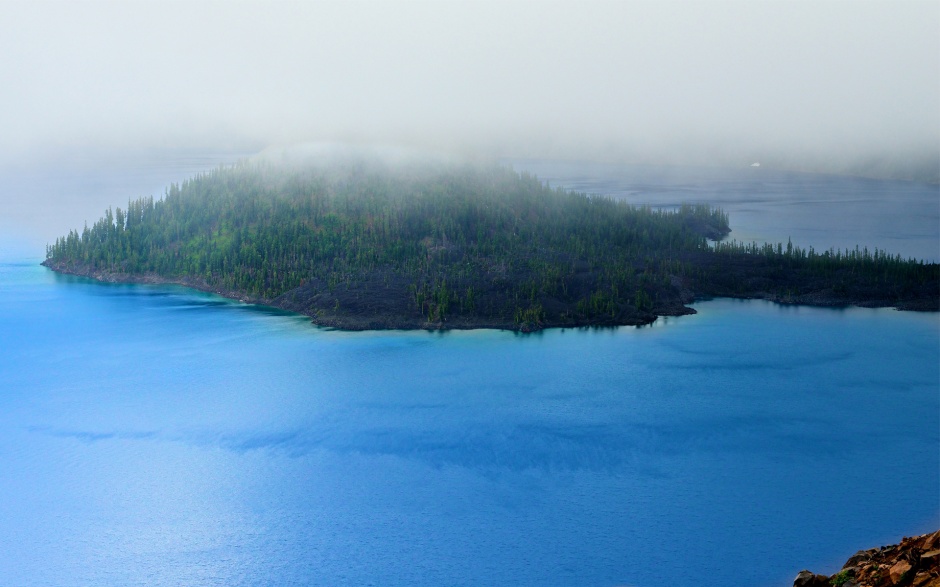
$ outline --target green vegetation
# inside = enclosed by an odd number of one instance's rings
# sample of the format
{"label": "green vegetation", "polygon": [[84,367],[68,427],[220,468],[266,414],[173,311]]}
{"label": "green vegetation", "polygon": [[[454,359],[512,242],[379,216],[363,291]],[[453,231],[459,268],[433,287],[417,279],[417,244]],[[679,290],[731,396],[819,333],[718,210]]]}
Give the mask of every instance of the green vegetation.
{"label": "green vegetation", "polygon": [[137,281],[143,276],[192,285],[307,313],[322,323],[346,327],[497,326],[528,330],[554,325],[649,323],[656,315],[685,313],[693,295],[765,296],[784,301],[805,301],[806,295],[825,291],[829,299],[894,303],[932,296],[939,280],[937,267],[865,250],[816,252],[791,246],[708,242],[729,234],[728,215],[712,207],[685,205],[672,212],[548,188],[534,177],[497,166],[435,164],[388,166],[372,161],[349,161],[329,166],[279,166],[262,162],[247,162],[209,172],[169,188],[162,199],[144,198],[129,202],[126,210],[109,210],[92,227],[70,233],[48,248],[45,264],[59,271]]}
{"label": "green vegetation", "polygon": [[836,587],[840,587],[852,579],[852,575],[850,573],[848,569],[841,571],[830,578],[830,584]]}

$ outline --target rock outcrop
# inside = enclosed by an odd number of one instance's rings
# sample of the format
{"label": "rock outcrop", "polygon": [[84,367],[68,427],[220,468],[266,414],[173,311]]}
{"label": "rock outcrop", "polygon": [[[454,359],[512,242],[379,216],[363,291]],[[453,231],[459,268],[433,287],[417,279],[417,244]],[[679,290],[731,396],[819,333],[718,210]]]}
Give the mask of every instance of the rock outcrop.
{"label": "rock outcrop", "polygon": [[816,574],[806,570],[800,571],[793,583],[795,587],[940,587],[940,530],[933,533],[915,537],[904,537],[900,544],[860,551],[848,559],[841,571],[831,576]]}

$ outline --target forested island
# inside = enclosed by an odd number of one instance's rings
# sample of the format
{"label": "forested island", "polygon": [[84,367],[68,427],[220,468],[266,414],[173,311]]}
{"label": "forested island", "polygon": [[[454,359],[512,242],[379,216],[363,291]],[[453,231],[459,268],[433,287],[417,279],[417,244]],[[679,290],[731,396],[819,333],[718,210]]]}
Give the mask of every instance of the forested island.
{"label": "forested island", "polygon": [[657,210],[608,198],[550,188],[533,176],[501,166],[438,161],[392,164],[365,158],[320,163],[277,163],[259,159],[219,168],[169,187],[161,199],[147,197],[128,202],[127,209],[110,209],[90,227],[72,231],[48,247],[44,265],[56,271],[116,282],[175,283],[306,314],[317,324],[345,329],[399,329],[500,328],[529,332],[547,327],[645,325],[661,316],[694,313],[687,305],[695,299],[719,296],[764,298],[784,303],[879,306],[936,311],[940,305],[940,266],[868,249],[814,251],[792,245],[727,242],[730,218],[718,208],[686,204],[674,210]]}

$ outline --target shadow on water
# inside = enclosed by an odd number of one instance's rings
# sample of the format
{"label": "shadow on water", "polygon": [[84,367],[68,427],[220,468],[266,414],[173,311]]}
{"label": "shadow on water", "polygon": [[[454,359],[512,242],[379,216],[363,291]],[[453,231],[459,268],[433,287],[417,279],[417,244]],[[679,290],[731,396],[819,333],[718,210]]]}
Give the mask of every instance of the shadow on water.
{"label": "shadow on water", "polygon": [[29,426],[26,431],[34,433],[42,434],[58,438],[69,438],[78,440],[87,443],[109,440],[150,440],[158,438],[158,431],[117,431],[99,432],[75,430],[59,429],[41,426]]}
{"label": "shadow on water", "polygon": [[29,261],[23,261],[21,262],[0,262],[0,268],[22,268],[35,267],[36,263]]}
{"label": "shadow on water", "polygon": [[[510,423],[468,422],[458,430],[423,425],[416,428],[407,421],[395,426],[380,418],[371,425],[355,426],[353,422],[318,421],[302,427],[278,430],[204,431],[182,431],[172,432],[113,430],[100,431],[30,427],[28,432],[88,443],[115,441],[179,442],[199,448],[222,449],[239,454],[262,450],[298,459],[322,450],[342,455],[390,456],[420,462],[432,467],[456,466],[481,471],[591,471],[620,474],[630,473],[662,478],[668,477],[671,459],[693,459],[708,455],[769,455],[788,460],[801,458],[808,451],[837,458],[864,448],[845,446],[841,430],[828,427],[825,418],[805,416],[780,422],[777,418],[753,415],[742,416],[728,414],[671,422],[577,423],[520,422]],[[878,431],[872,431],[869,440],[877,441]],[[395,406],[392,414],[400,413],[403,406]],[[423,406],[428,410],[436,410],[441,406]]]}
{"label": "shadow on water", "polygon": [[304,315],[270,306],[243,302],[226,298],[220,295],[176,284],[146,284],[102,282],[89,277],[58,273],[50,271],[56,285],[72,286],[77,285],[86,287],[84,294],[110,298],[136,298],[149,300],[180,311],[212,309],[234,310],[263,316],[280,317],[298,317],[306,319]]}

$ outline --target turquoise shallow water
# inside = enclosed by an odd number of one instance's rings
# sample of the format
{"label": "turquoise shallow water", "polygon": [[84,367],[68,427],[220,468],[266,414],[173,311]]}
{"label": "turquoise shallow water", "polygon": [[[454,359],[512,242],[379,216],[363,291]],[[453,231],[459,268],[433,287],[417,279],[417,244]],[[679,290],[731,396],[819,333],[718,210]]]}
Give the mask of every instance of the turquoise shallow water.
{"label": "turquoise shallow water", "polygon": [[940,527],[940,320],[937,315],[866,309],[836,310],[778,306],[760,301],[717,300],[695,304],[700,313],[637,329],[553,330],[529,336],[496,331],[344,333],[313,328],[305,319],[176,287],[108,285],[54,275],[27,257],[0,262],[0,573],[0,585],[69,585],[788,585],[801,567],[832,572],[854,551]]}

